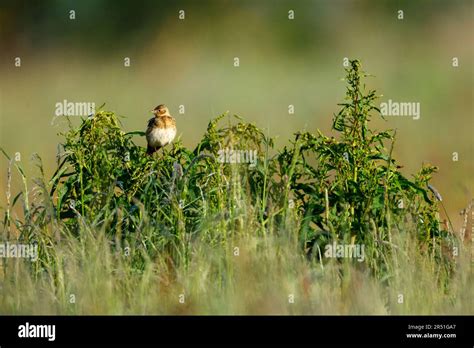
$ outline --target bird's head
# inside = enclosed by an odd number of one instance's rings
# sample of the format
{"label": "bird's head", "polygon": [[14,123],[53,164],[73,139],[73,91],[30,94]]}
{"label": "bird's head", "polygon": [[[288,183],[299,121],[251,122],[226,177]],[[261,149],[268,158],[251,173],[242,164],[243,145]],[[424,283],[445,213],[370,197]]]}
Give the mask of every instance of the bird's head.
{"label": "bird's head", "polygon": [[169,111],[167,107],[163,104],[161,104],[157,106],[151,111],[156,116],[160,116],[169,115]]}

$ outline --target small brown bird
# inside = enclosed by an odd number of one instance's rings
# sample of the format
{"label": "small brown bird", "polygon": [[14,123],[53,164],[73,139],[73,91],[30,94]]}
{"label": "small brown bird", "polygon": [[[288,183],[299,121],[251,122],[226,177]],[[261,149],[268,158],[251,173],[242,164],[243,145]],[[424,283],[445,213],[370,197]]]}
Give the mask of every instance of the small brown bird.
{"label": "small brown bird", "polygon": [[177,131],[176,127],[176,123],[175,119],[171,116],[168,109],[164,104],[160,104],[151,111],[155,116],[148,121],[148,125],[146,130],[147,148],[147,154],[151,155],[174,140]]}

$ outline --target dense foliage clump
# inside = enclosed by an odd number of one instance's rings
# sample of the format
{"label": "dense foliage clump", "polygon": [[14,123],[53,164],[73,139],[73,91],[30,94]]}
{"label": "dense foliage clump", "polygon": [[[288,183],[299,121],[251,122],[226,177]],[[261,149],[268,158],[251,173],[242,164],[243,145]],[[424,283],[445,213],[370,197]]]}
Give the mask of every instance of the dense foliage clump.
{"label": "dense foliage clump", "polygon": [[[420,252],[435,257],[444,272],[449,273],[451,265],[449,254],[454,242],[453,232],[440,226],[437,198],[427,185],[436,167],[425,165],[411,180],[402,175],[392,153],[395,135],[393,131],[374,132],[369,125],[372,116],[381,114],[375,103],[377,97],[374,91],[365,91],[360,80],[365,76],[358,61],[352,61],[346,76],[347,88],[346,97],[333,121],[334,136],[329,137],[318,132],[297,133],[292,143],[273,155],[273,141],[254,125],[237,118],[223,127],[218,125],[227,115],[222,115],[211,121],[200,143],[192,150],[185,148],[179,140],[154,156],[147,156],[144,148],[135,144],[134,138],[144,136],[142,132],[124,133],[114,112],[100,111],[83,121],[79,128],[72,127],[66,134],[58,167],[52,178],[39,184],[41,199],[33,210],[26,204],[25,221],[15,220],[15,226],[23,240],[34,240],[40,244],[41,256],[35,269],[39,272],[53,260],[54,246],[66,237],[79,238],[84,229],[105,234],[115,250],[131,250],[131,266],[142,271],[146,260],[165,255],[170,268],[189,264],[196,243],[205,243],[212,248],[231,247],[231,241],[241,234],[259,237],[289,233],[296,241],[302,255],[322,263],[325,245],[332,242],[365,245],[367,268],[380,277],[392,274],[391,257],[395,247],[394,234],[410,234],[419,244]],[[254,163],[225,163],[221,152],[229,149],[236,151],[255,151],[258,160]],[[9,214],[5,219],[5,227],[12,228]]]}

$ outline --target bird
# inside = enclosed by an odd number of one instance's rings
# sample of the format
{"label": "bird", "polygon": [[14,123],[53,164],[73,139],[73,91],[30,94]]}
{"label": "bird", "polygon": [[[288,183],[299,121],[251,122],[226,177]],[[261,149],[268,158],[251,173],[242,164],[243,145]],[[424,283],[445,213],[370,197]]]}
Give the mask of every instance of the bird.
{"label": "bird", "polygon": [[161,148],[169,144],[174,140],[177,131],[175,119],[171,116],[168,109],[164,104],[160,104],[151,111],[155,116],[148,121],[148,125],[146,130],[147,148],[147,154],[152,155]]}

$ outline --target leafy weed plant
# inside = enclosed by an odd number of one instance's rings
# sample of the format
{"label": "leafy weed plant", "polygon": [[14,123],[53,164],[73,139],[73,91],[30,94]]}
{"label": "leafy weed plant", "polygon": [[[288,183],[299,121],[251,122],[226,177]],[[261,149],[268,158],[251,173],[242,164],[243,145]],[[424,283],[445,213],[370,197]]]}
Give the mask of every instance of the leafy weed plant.
{"label": "leafy weed plant", "polygon": [[[299,131],[290,144],[271,156],[274,144],[260,129],[236,116],[223,126],[226,114],[211,120],[202,139],[193,150],[185,149],[180,140],[151,157],[133,141],[144,132],[123,132],[119,120],[113,112],[101,110],[64,134],[63,150],[58,157],[58,167],[50,179],[45,179],[40,157],[35,157],[41,174],[31,189],[21,166],[10,159],[9,178],[14,165],[23,180],[23,190],[4,206],[3,230],[5,238],[39,244],[39,258],[33,262],[4,260],[2,280],[7,292],[0,305],[6,312],[104,313],[261,313],[256,307],[267,313],[395,313],[412,313],[446,311],[460,312],[472,278],[465,275],[463,253],[457,261],[452,256],[454,247],[464,250],[450,226],[442,227],[439,220],[439,194],[429,183],[436,167],[425,164],[411,180],[401,174],[399,165],[392,156],[395,139],[395,131],[374,132],[369,126],[371,117],[380,115],[375,90],[366,91],[361,80],[366,76],[355,59],[346,70],[346,97],[333,121],[334,136]],[[325,258],[325,247],[333,243],[365,246],[365,262],[360,263],[352,258]],[[418,279],[431,296],[419,294],[411,286],[405,290],[413,307],[397,307],[394,301],[395,290],[406,286],[404,280],[414,281],[415,272],[426,272]],[[253,166],[246,163],[224,163],[221,153],[224,149],[255,151],[259,160]],[[304,300],[293,310],[283,303],[290,291]],[[192,294],[188,305],[179,307],[175,300],[180,292]],[[80,306],[70,307],[66,301],[72,292],[81,294]],[[44,307],[34,307],[35,288],[46,298]],[[377,304],[366,304],[360,292],[373,294]],[[23,217],[14,216],[13,207],[23,202]],[[16,295],[13,290],[15,284],[25,295]],[[424,299],[426,308],[415,305]],[[97,296],[104,297],[104,304],[97,300]]]}

